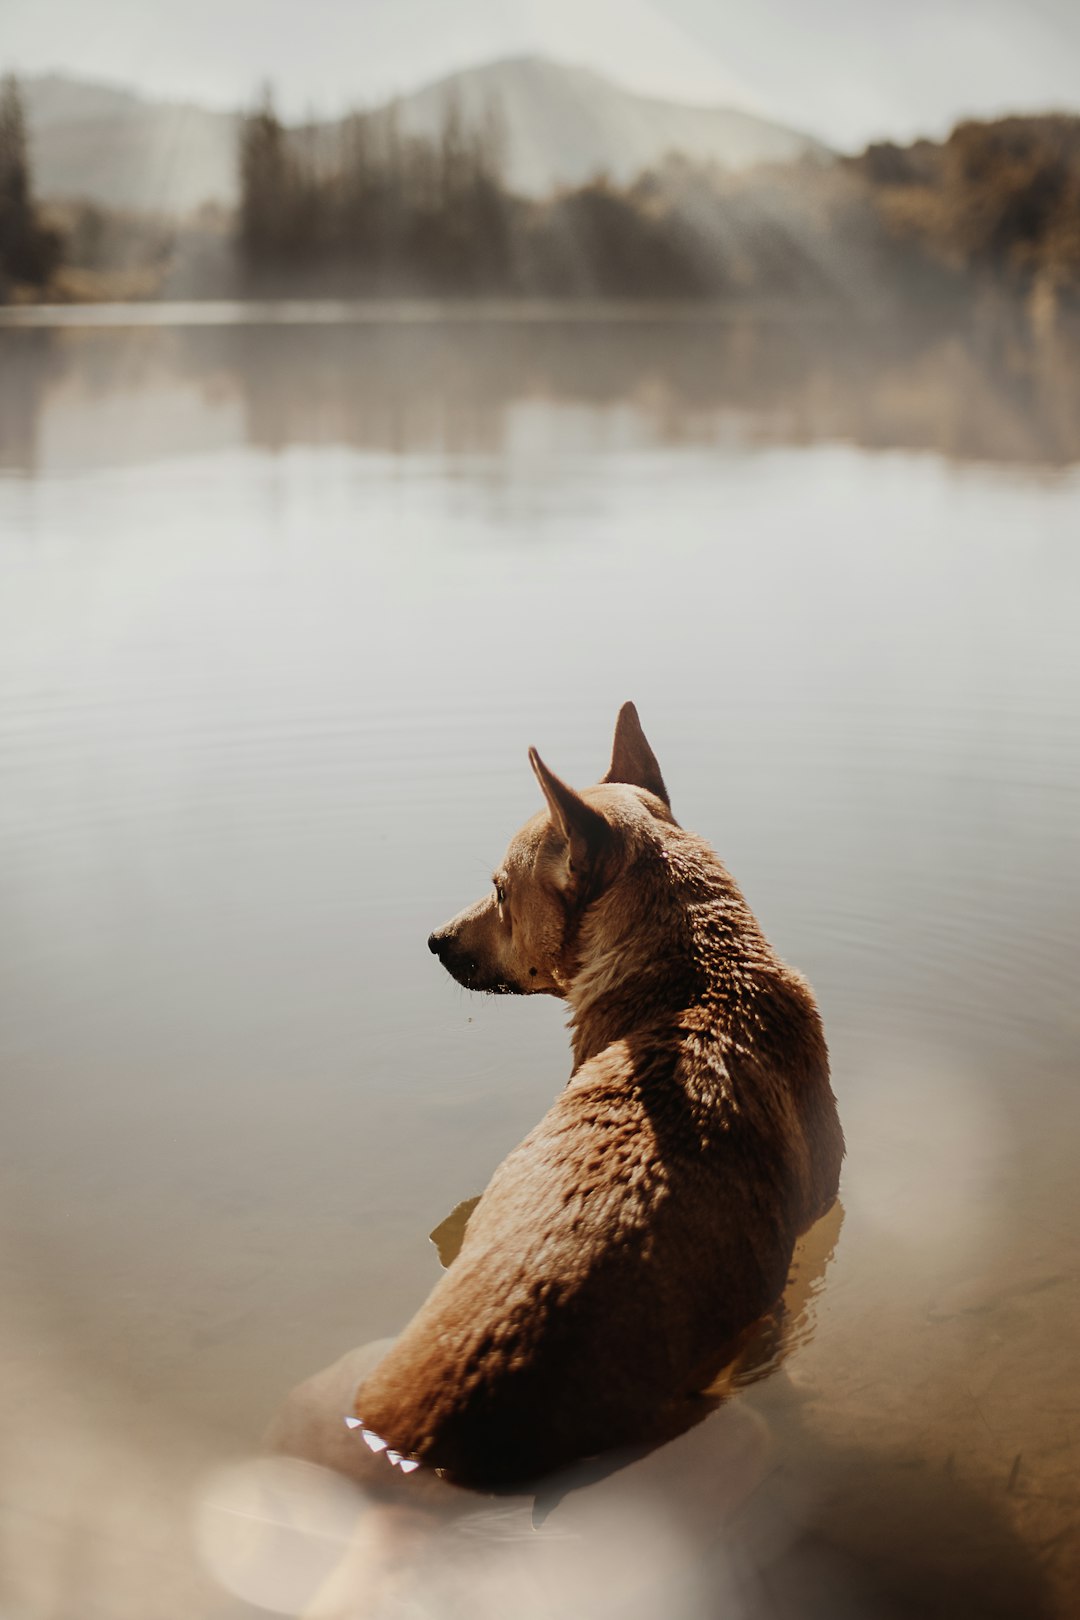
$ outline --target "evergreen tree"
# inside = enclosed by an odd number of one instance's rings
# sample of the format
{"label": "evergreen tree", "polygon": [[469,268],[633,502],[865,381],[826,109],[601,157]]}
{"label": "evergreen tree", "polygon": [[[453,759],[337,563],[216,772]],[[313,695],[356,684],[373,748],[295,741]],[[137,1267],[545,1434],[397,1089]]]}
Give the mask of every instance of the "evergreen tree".
{"label": "evergreen tree", "polygon": [[57,264],[59,245],[56,233],[43,227],[38,219],[32,195],[25,116],[21,93],[16,78],[9,74],[0,84],[0,297],[12,283],[42,284],[48,279]]}
{"label": "evergreen tree", "polygon": [[290,168],[285,145],[285,133],[275,111],[271,90],[266,86],[258,109],[243,119],[240,134],[240,230],[241,246],[246,257],[254,263],[277,256],[287,242],[291,196]]}

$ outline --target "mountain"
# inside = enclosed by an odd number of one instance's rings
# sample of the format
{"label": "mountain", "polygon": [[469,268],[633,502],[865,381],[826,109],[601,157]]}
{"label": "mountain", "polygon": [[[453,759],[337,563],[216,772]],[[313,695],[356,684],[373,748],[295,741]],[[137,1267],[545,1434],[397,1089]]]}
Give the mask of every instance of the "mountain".
{"label": "mountain", "polygon": [[[815,138],[735,108],[693,106],[635,94],[588,69],[525,56],[460,71],[398,99],[401,127],[408,133],[431,136],[439,130],[447,108],[456,102],[468,124],[498,109],[505,139],[505,171],[510,188],[540,195],[560,185],[578,185],[602,172],[623,183],[672,152],[734,168],[829,153]],[[233,204],[237,195],[236,138],[239,115],[182,103],[153,100],[129,91],[50,74],[24,80],[36,188],[42,197],[83,197],[118,207],[186,214],[208,199]]]}
{"label": "mountain", "polygon": [[828,148],[810,136],[743,111],[727,107],[702,107],[648,97],[625,89],[593,71],[533,56],[514,58],[460,71],[399,100],[402,125],[410,133],[432,135],[439,129],[446,107],[457,100],[467,123],[477,122],[493,106],[499,109],[505,134],[505,169],[509,187],[530,194],[544,194],[559,185],[578,185],[602,173],[623,184],[671,152],[737,169],[764,162],[793,160],[803,155],[828,156]]}
{"label": "mountain", "polygon": [[125,90],[55,74],[22,79],[35,189],[40,197],[84,198],[114,207],[177,214],[189,213],[206,200],[235,201],[237,191],[236,148],[239,115],[182,103],[153,100]]}

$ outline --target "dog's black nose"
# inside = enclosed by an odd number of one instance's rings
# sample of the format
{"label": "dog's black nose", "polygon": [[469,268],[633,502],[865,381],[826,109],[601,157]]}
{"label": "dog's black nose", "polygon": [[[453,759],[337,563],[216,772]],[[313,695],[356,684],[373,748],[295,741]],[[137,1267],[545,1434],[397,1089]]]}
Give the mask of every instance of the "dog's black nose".
{"label": "dog's black nose", "polygon": [[433,932],[428,939],[428,947],[431,952],[437,956],[440,956],[446,942],[445,937],[437,933]]}

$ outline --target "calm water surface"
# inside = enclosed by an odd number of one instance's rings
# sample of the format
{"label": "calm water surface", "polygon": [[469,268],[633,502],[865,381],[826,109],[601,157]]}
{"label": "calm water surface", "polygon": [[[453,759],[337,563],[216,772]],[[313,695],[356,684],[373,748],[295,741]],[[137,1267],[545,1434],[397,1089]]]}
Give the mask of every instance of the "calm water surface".
{"label": "calm water surface", "polygon": [[[6,1461],[0,1467],[0,1529],[12,1615],[157,1614],[243,1613],[188,1564],[180,1499],[210,1460],[249,1453],[285,1389],[350,1346],[397,1331],[438,1274],[426,1235],[530,1127],[568,1076],[568,1044],[555,1001],[470,998],[426,954],[426,933],[481,891],[512,830],[537,808],[528,744],[579,785],[602,773],[618,703],[636,700],[682,819],[717,845],[773,940],[819,992],[849,1144],[842,1233],[814,1286],[797,1348],[710,1422],[751,1424],[767,1460],[677,1563],[699,1577],[664,1600],[678,1616],[1071,1614],[1080,1586],[1076,1145],[1080,1111],[1080,635],[1080,401],[1060,344],[755,325],[505,323],[0,331],[0,839],[2,1019]],[[461,1600],[475,1615],[549,1612],[489,1584],[475,1570]]]}

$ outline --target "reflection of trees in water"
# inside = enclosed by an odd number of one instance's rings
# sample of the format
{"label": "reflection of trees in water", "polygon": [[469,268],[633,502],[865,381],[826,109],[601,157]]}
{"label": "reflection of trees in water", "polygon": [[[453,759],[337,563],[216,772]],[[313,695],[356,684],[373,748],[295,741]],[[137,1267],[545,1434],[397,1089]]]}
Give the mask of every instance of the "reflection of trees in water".
{"label": "reflection of trees in water", "polygon": [[[704,321],[677,316],[619,320],[462,320],[340,325],[249,325],[118,332],[6,332],[0,414],[9,465],[32,461],[33,424],[62,376],[90,396],[131,393],[132,410],[152,410],[152,387],[185,381],[210,398],[241,397],[248,442],[274,449],[293,443],[340,443],[390,452],[494,453],[505,443],[510,409],[530,400],[600,409],[628,404],[638,415],[645,438],[664,443],[708,444],[735,434],[745,442],[781,445],[843,440],[868,448],[930,449],[954,458],[1063,465],[1080,459],[1080,332],[1059,322],[1050,335],[1034,334],[1019,310],[1008,305],[965,322],[846,324],[833,318],[794,320],[764,316]],[[170,449],[164,424],[160,453]]]}
{"label": "reflection of trees in water", "polygon": [[54,334],[46,330],[15,331],[0,333],[0,468],[7,470],[31,470],[37,461],[39,422],[47,407],[49,390],[65,371],[65,361],[53,339]]}
{"label": "reflection of trees in water", "polygon": [[[1076,342],[1037,343],[1011,320],[974,324],[962,333],[934,327],[846,327],[834,321],[743,320],[708,324],[646,319],[632,323],[443,324],[428,327],[242,328],[229,331],[223,357],[243,388],[251,441],[273,447],[295,442],[338,442],[389,450],[495,451],[503,439],[507,408],[529,398],[603,408],[633,403],[662,443],[708,443],[733,426],[748,439],[768,443],[808,443],[835,438],[874,448],[932,449],[956,458],[1063,464],[1080,458],[1080,373],[1074,363]],[[218,349],[217,334],[191,334],[205,351]]]}

